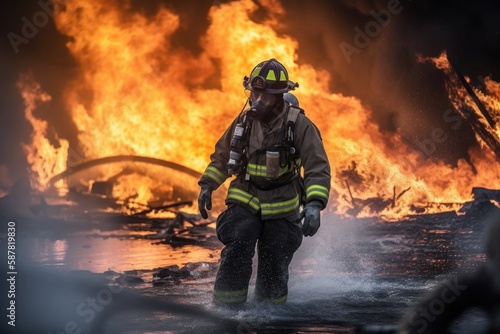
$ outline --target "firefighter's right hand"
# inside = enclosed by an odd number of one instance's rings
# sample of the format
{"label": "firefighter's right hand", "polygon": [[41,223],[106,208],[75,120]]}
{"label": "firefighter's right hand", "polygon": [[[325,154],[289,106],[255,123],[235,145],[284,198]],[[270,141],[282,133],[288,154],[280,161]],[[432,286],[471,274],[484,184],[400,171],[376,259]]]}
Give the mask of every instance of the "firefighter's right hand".
{"label": "firefighter's right hand", "polygon": [[316,233],[320,226],[320,212],[322,208],[322,204],[318,201],[313,200],[305,205],[303,210],[301,214],[301,218],[303,219],[303,223],[302,230],[304,236],[312,236]]}
{"label": "firefighter's right hand", "polygon": [[212,192],[213,190],[209,185],[203,184],[200,191],[198,199],[198,207],[201,215],[204,219],[208,219],[208,214],[206,210],[211,210],[212,206]]}

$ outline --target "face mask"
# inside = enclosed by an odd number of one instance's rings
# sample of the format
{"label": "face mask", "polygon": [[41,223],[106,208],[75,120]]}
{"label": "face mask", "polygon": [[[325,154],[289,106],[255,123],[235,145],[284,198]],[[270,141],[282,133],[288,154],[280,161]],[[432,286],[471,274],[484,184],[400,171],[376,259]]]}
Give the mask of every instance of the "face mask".
{"label": "face mask", "polygon": [[249,117],[255,120],[261,120],[265,119],[267,115],[272,109],[277,98],[273,95],[264,94],[252,92],[250,98],[251,104],[251,108],[247,112]]}
{"label": "face mask", "polygon": [[260,101],[255,102],[257,103],[252,103],[252,105],[251,109],[249,109],[247,113],[250,118],[254,120],[262,120],[268,113],[272,108],[272,106],[268,106],[264,104]]}

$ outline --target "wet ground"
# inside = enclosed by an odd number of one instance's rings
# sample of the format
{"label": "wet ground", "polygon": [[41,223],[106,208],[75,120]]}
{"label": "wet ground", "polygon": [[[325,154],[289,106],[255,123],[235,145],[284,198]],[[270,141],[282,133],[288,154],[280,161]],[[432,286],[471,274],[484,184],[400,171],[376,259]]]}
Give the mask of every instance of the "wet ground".
{"label": "wet ground", "polygon": [[[258,304],[252,301],[253,278],[247,307],[239,310],[221,310],[211,306],[211,295],[220,249],[211,226],[205,227],[205,242],[192,245],[161,243],[162,227],[143,224],[100,223],[88,228],[49,227],[25,230],[18,221],[17,326],[14,333],[227,333],[354,333],[356,328],[374,326],[381,332],[395,325],[424,292],[431,290],[447,276],[474,271],[484,260],[484,231],[486,216],[458,216],[453,212],[416,216],[396,222],[386,222],[379,219],[344,219],[331,215],[324,215],[321,228],[316,236],[304,240],[291,265],[288,302],[281,306]],[[456,333],[478,332],[485,328],[486,318],[479,310],[471,310],[453,326]]]}

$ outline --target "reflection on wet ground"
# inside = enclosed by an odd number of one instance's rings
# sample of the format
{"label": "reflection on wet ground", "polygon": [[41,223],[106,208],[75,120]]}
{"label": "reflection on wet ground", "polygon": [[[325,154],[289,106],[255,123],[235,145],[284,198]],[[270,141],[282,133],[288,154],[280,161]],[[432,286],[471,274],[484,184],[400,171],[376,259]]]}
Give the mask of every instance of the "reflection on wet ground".
{"label": "reflection on wet ground", "polygon": [[173,265],[184,265],[190,262],[214,262],[218,261],[219,250],[207,248],[195,245],[187,245],[182,247],[174,248],[168,244],[156,244],[148,240],[111,237],[79,236],[70,236],[63,240],[36,239],[31,240],[32,253],[31,260],[42,265],[59,267],[59,269],[72,270],[89,270],[97,273],[101,273],[107,270],[112,270],[118,272],[123,272],[131,270],[151,270],[155,268]]}
{"label": "reflection on wet ground", "polygon": [[[68,270],[89,270],[98,274],[110,269],[119,272],[131,270],[151,270],[155,268],[176,264],[181,265],[191,262],[217,262],[220,247],[214,233],[214,224],[199,224],[193,226],[183,223],[176,225],[174,221],[178,218],[188,217],[181,213],[171,219],[149,220],[141,223],[139,219],[134,219],[131,223],[126,221],[127,217],[123,216],[124,221],[120,222],[116,216],[111,220],[105,220],[97,222],[89,221],[87,225],[56,222],[50,221],[36,224],[35,228],[28,227],[27,232],[24,236],[25,244],[23,248],[27,259],[39,265]],[[175,224],[175,234],[172,228]]]}
{"label": "reflection on wet ground", "polygon": [[[161,239],[148,239],[153,235],[158,235],[158,231],[151,231],[151,226],[133,227],[118,224],[116,229],[92,229],[67,233],[26,233],[22,241],[23,256],[38,267],[60,272],[89,271],[104,281],[105,287],[119,285],[134,295],[190,307],[177,312],[163,305],[151,311],[145,302],[132,309],[118,309],[115,314],[109,314],[102,325],[106,333],[169,333],[218,332],[214,321],[202,316],[194,319],[188,315],[196,310],[188,308],[197,306],[221,319],[236,321],[240,332],[253,333],[350,333],[361,324],[388,326],[396,324],[403,314],[423,292],[432,288],[445,276],[474,270],[485,260],[483,240],[484,236],[483,220],[458,215],[452,212],[435,215],[410,217],[400,222],[385,222],[375,219],[347,219],[324,215],[319,234],[312,238],[305,238],[301,247],[292,261],[289,300],[284,306],[263,305],[250,301],[244,309],[236,311],[212,309],[211,292],[221,247],[213,235],[213,226],[207,227],[207,243],[181,246],[161,243]],[[185,268],[186,275],[173,279],[173,273],[159,284],[155,284],[154,276],[167,267],[174,272]],[[96,327],[97,322],[73,313],[71,317],[84,332]],[[457,324],[458,328],[468,323],[480,329],[484,321],[482,315],[473,313]],[[76,309],[89,293],[84,293],[69,302],[71,308]],[[119,303],[110,301],[104,309],[111,313]],[[51,324],[46,327],[56,331],[58,326]],[[64,328],[65,321],[58,327]]]}

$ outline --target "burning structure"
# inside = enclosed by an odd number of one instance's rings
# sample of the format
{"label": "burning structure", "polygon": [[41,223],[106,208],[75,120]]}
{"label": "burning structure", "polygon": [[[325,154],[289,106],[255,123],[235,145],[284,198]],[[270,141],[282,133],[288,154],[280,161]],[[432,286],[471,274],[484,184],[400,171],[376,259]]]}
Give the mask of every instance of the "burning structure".
{"label": "burning structure", "polygon": [[[296,94],[307,113],[319,125],[333,169],[331,211],[338,214],[362,217],[377,215],[392,219],[415,213],[458,209],[471,198],[471,187],[500,188],[499,150],[500,144],[500,84],[487,76],[481,89],[466,84],[471,80],[458,73],[448,61],[446,52],[435,58],[414,55],[416,60],[434,66],[445,74],[445,85],[453,108],[445,115],[457,126],[467,122],[476,134],[476,143],[468,148],[466,157],[459,159],[453,164],[432,157],[434,144],[446,142],[446,134],[436,128],[430,139],[416,141],[419,151],[404,138],[399,130],[385,131],[374,119],[372,109],[357,98],[332,91],[332,74],[298,58],[299,42],[283,28],[286,7],[276,0],[254,1],[249,0],[215,3],[208,9],[208,22],[193,51],[189,49],[191,42],[180,43],[177,33],[189,19],[167,5],[137,10],[133,3],[116,1],[72,1],[54,1],[53,15],[57,31],[66,38],[66,47],[75,63],[75,68],[58,99],[75,132],[66,138],[58,133],[53,125],[36,114],[38,109],[54,107],[51,98],[34,74],[22,73],[16,82],[25,104],[24,116],[33,129],[30,138],[22,147],[28,163],[31,188],[41,193],[56,190],[60,197],[73,190],[101,195],[126,203],[131,213],[185,199],[192,193],[196,185],[191,176],[202,170],[217,138],[245,100],[240,84],[244,70],[261,59],[275,57],[281,60],[301,85]],[[124,155],[160,159],[182,171],[165,181],[160,170],[155,172],[143,165],[132,167],[112,163],[85,170],[80,166],[91,161]]]}

